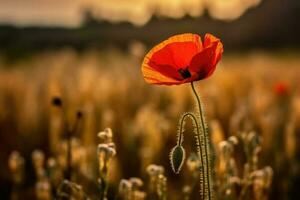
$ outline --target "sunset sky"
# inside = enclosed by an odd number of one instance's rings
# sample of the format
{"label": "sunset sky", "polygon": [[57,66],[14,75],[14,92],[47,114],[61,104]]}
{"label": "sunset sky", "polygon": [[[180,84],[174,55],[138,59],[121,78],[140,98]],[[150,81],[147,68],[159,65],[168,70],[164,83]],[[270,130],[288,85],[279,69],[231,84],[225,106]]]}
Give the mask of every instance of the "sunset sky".
{"label": "sunset sky", "polygon": [[41,26],[64,26],[73,27],[80,26],[83,19],[83,11],[89,11],[93,14],[95,18],[108,20],[114,22],[127,21],[137,25],[143,25],[154,15],[178,18],[188,15],[196,17],[201,16],[204,10],[207,10],[211,17],[223,20],[233,20],[239,17],[248,9],[259,4],[261,0],[176,0],[0,0],[0,24],[12,24],[22,26],[34,25]]}

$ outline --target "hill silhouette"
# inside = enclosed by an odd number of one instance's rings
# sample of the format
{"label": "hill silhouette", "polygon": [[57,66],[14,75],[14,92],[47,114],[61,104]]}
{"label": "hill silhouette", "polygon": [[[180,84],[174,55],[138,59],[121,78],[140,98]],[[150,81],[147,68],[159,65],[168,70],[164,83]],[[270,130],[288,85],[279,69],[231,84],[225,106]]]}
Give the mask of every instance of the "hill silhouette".
{"label": "hill silhouette", "polygon": [[105,21],[97,21],[87,12],[85,22],[81,27],[75,28],[41,27],[16,27],[9,25],[4,25],[0,26],[0,52],[7,54],[18,54],[39,51],[47,49],[54,49],[67,46],[80,50],[91,47],[102,48],[112,45],[125,49],[131,41],[136,40],[140,41],[149,46],[154,44],[174,34],[185,32],[190,32],[202,34],[209,32],[221,37],[227,50],[239,50],[255,48],[285,48],[287,47],[298,48],[300,43],[300,28],[299,24],[300,14],[298,11],[300,7],[300,2],[296,0],[264,0],[258,7],[250,9],[245,15],[235,21],[227,22],[215,20],[211,18],[206,14],[198,19],[187,17],[181,19],[159,18],[154,16],[149,23],[141,27],[137,27],[129,23],[124,22],[115,24]]}

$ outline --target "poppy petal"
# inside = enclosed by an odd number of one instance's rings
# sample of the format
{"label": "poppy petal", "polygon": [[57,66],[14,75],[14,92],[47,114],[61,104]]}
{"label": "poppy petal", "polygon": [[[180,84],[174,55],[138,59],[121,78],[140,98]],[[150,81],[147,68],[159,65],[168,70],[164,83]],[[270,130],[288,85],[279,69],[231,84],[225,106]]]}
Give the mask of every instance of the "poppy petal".
{"label": "poppy petal", "polygon": [[161,74],[177,80],[181,80],[182,79],[180,75],[176,69],[170,65],[166,64],[158,64],[151,60],[150,61],[148,65],[155,70],[160,72]]}
{"label": "poppy petal", "polygon": [[[199,35],[187,33],[171,37],[153,48],[145,57],[142,65],[142,69],[145,79],[152,83],[154,78],[156,79],[161,79],[161,82],[176,82],[180,83],[180,81],[184,79],[177,70],[188,66],[190,61],[194,55],[198,53],[202,48],[202,44],[201,39]],[[168,79],[164,78],[168,76]]]}
{"label": "poppy petal", "polygon": [[196,78],[193,79],[195,80],[200,80],[209,77],[214,71],[216,67],[216,63],[212,62],[215,57],[215,52],[214,52],[217,45],[216,43],[211,46],[204,49],[203,50],[203,51],[194,56],[190,64],[189,69],[193,75],[193,78],[196,74]]}
{"label": "poppy petal", "polygon": [[174,68],[178,70],[179,69],[188,66],[189,63],[193,56],[199,52],[198,46],[194,42],[188,41],[184,42],[176,42],[168,44],[163,48],[153,54],[151,60],[156,63],[159,64],[168,64]]}
{"label": "poppy petal", "polygon": [[181,82],[169,76],[167,76],[161,73],[159,73],[154,69],[149,66],[144,66],[142,70],[143,72],[145,81],[151,84],[164,84],[166,85],[177,84]]}
{"label": "poppy petal", "polygon": [[210,34],[206,34],[204,40],[204,48],[210,47],[211,46],[215,46],[215,48],[214,53],[215,51],[215,57],[214,55],[213,61],[214,65],[218,63],[217,62],[221,59],[223,51],[223,46],[220,40],[221,39],[219,39],[214,36]]}

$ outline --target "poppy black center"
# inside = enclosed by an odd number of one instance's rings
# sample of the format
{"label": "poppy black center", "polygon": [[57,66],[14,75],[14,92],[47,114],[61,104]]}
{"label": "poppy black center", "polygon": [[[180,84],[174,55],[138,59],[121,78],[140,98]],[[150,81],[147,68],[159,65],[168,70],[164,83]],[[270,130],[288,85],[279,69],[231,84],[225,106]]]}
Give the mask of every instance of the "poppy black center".
{"label": "poppy black center", "polygon": [[181,69],[183,68],[179,69],[178,71],[183,78],[186,79],[191,77],[191,74],[187,68],[185,69]]}

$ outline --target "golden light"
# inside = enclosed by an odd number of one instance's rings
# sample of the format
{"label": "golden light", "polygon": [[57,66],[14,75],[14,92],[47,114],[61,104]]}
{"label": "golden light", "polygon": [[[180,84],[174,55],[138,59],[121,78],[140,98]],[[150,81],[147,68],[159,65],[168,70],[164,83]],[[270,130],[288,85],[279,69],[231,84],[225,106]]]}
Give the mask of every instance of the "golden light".
{"label": "golden light", "polygon": [[206,9],[211,17],[222,20],[231,20],[236,19],[242,15],[246,10],[259,4],[262,0],[162,0],[101,0],[103,1],[95,0],[25,0],[0,0],[0,23],[10,23],[23,26],[30,25],[42,25],[69,26],[73,27],[80,26],[84,18],[84,11],[89,11],[97,19],[107,20],[113,22],[121,22],[126,21],[140,26],[145,24],[150,20],[153,15],[174,18],[181,18],[187,15],[194,17],[200,17]]}

